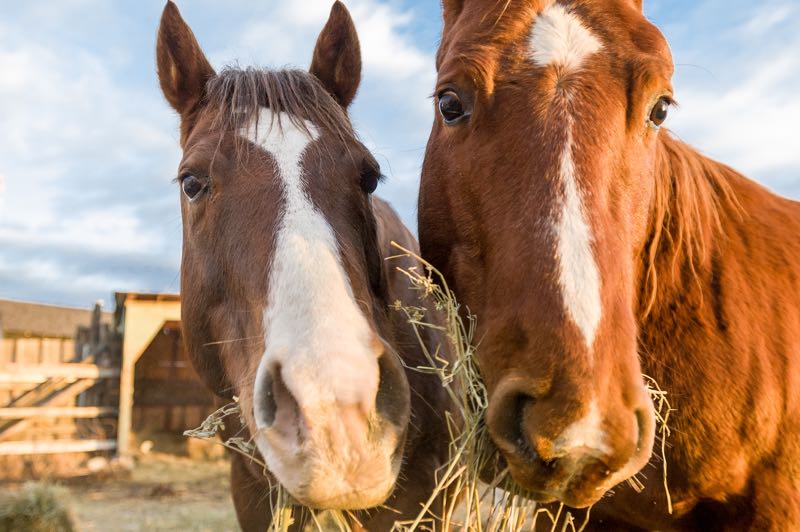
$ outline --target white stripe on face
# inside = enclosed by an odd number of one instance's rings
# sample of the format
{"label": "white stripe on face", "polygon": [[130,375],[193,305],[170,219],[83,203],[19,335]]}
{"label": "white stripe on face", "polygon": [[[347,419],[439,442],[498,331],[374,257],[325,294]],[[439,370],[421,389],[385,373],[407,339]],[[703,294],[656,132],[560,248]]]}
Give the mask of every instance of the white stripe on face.
{"label": "white stripe on face", "polygon": [[529,56],[537,66],[559,65],[567,72],[573,72],[579,69],[586,58],[595,53],[602,48],[600,41],[583,25],[578,17],[557,3],[548,7],[535,19],[529,42]]}
{"label": "white stripe on face", "polygon": [[591,230],[586,219],[578,186],[573,153],[572,119],[567,119],[567,141],[561,156],[559,174],[563,187],[564,198],[555,226],[559,267],[559,282],[566,311],[582,333],[587,346],[591,350],[602,313],[599,271],[593,255]]}
{"label": "white stripe on face", "polygon": [[[357,406],[367,416],[374,407],[379,381],[379,369],[370,326],[354,298],[348,277],[344,270],[333,230],[305,192],[302,159],[305,150],[319,136],[314,124],[307,123],[311,138],[284,113],[274,117],[276,124],[270,127],[273,117],[270,109],[262,108],[257,129],[254,124],[239,133],[271,154],[275,163],[275,177],[283,185],[284,211],[275,240],[264,320],[265,334],[265,350],[258,368],[254,396],[255,420],[260,429],[266,425],[263,409],[266,390],[262,389],[267,372],[280,367],[282,377],[304,416],[322,422],[331,416],[331,410],[336,404]],[[271,455],[268,449],[261,449],[269,463]]]}
{"label": "white stripe on face", "polygon": [[[574,158],[573,126],[575,121],[569,116],[563,121],[566,128],[566,142],[560,157],[558,174],[563,188],[562,202],[557,211],[555,223],[559,269],[559,282],[566,312],[580,330],[587,346],[591,349],[602,314],[599,271],[592,251],[592,234],[582,202]],[[559,4],[553,3],[534,19],[528,46],[529,57],[538,67],[555,66],[560,68],[562,75],[579,70],[587,58],[599,51],[602,47],[600,41],[583,25],[578,17]],[[567,106],[570,98],[564,98],[564,102]]]}

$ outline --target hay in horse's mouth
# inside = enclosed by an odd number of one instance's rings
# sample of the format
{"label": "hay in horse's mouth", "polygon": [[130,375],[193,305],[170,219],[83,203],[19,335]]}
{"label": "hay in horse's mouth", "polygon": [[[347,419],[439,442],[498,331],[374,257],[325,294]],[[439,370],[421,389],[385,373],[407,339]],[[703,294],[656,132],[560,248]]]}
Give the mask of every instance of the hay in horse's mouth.
{"label": "hay in horse's mouth", "polygon": [[[506,531],[534,530],[539,519],[550,519],[553,531],[562,519],[563,504],[555,515],[548,509],[538,507],[511,478],[507,468],[503,468],[489,484],[481,482],[482,472],[498,469],[499,454],[490,439],[484,420],[488,404],[488,394],[478,367],[474,337],[476,318],[468,312],[463,317],[459,303],[440,272],[412,251],[392,243],[399,253],[396,257],[413,257],[424,270],[397,268],[410,280],[412,290],[418,291],[420,300],[429,303],[445,322],[443,328],[426,319],[426,307],[405,307],[397,301],[393,308],[404,313],[417,333],[429,366],[411,369],[437,374],[456,408],[456,412],[446,414],[450,436],[449,462],[437,473],[437,486],[415,521],[396,523],[395,530],[412,531],[424,528],[448,530],[452,527],[469,530]],[[438,328],[446,337],[454,359],[452,363],[436,352],[432,353],[426,349],[420,334],[425,327]],[[579,529],[572,514],[565,512],[562,530]],[[433,504],[441,496],[442,507],[434,510]]]}
{"label": "hay in horse's mouth", "polygon": [[[446,412],[450,436],[449,460],[436,474],[437,485],[415,519],[395,523],[393,532],[414,532],[420,530],[447,530],[451,528],[489,532],[535,530],[539,519],[546,519],[552,523],[551,530],[580,532],[588,524],[591,508],[582,516],[576,516],[561,504],[555,513],[546,508],[539,508],[512,479],[506,467],[489,484],[481,482],[482,473],[490,469],[497,470],[499,456],[488,434],[483,417],[488,406],[488,397],[475,356],[474,334],[476,318],[468,312],[464,318],[457,300],[440,272],[412,251],[392,242],[399,254],[386,260],[412,256],[423,268],[423,272],[415,268],[397,270],[408,278],[412,289],[427,306],[409,307],[398,301],[392,305],[393,309],[404,314],[414,329],[429,365],[409,369],[437,375],[456,408],[456,412]],[[209,416],[198,429],[184,431],[185,436],[215,441],[232,451],[242,454],[266,470],[266,464],[256,457],[256,448],[252,442],[236,437],[221,442],[215,435],[224,427],[224,418],[241,414],[237,401],[221,408]],[[667,483],[666,445],[670,432],[668,422],[672,408],[664,392],[653,378],[643,375],[645,383],[653,401],[660,439],[660,453],[668,510],[672,514],[672,505]],[[350,532],[358,520],[352,512],[304,510],[309,518],[306,530]],[[273,516],[269,531],[287,531],[299,516],[294,515],[295,502],[283,487],[274,482],[270,495]],[[424,328],[435,328],[447,337],[454,359],[453,363],[441,356],[439,350],[432,352],[426,347],[421,334]],[[443,318],[444,325],[438,325],[428,320],[429,306]],[[643,485],[634,477],[627,481],[633,489],[641,492]],[[433,508],[436,501],[441,501],[441,507]]]}
{"label": "hay in horse's mouth", "polygon": [[[235,437],[224,440],[215,437],[225,428],[225,419],[231,416],[240,416],[240,421],[244,426],[244,421],[241,417],[241,408],[237,397],[233,397],[235,401],[220,408],[207,417],[205,421],[197,428],[185,431],[183,435],[189,437],[210,441],[222,445],[231,451],[241,454],[254,463],[262,467],[266,478],[267,466],[256,454],[256,446],[252,441],[239,437]],[[286,532],[295,522],[294,508],[297,504],[285,488],[277,482],[270,481],[270,491],[267,495],[270,500],[272,515],[269,531]],[[307,525],[307,529],[323,531],[336,530],[343,532],[352,532],[351,522],[358,522],[354,515],[349,512],[334,510],[321,511],[309,509],[305,509],[310,521]]]}
{"label": "hay in horse's mouth", "polygon": [[[425,320],[425,307],[405,307],[397,301],[393,308],[404,313],[416,332],[428,361],[427,367],[413,369],[437,374],[458,410],[453,414],[447,413],[451,439],[449,462],[437,473],[437,486],[416,520],[395,525],[397,530],[412,531],[435,522],[446,531],[450,526],[489,532],[535,530],[539,519],[545,519],[552,523],[551,530],[583,530],[588,523],[591,507],[581,516],[575,515],[560,504],[554,515],[548,508],[539,508],[511,478],[507,468],[498,468],[499,454],[492,443],[484,422],[485,411],[488,407],[488,396],[475,355],[477,347],[474,342],[476,317],[468,312],[462,313],[458,301],[441,273],[417,254],[393,242],[399,253],[395,258],[412,257],[422,265],[423,270],[397,268],[409,279],[412,289],[418,292],[421,301],[431,303],[436,312],[441,313],[445,323],[443,328]],[[666,394],[652,377],[642,375],[653,402],[661,441],[660,456],[663,466],[663,479],[669,514],[672,508],[667,482],[666,442],[669,435],[668,418],[672,410]],[[455,361],[451,364],[437,353],[427,351],[419,332],[426,327],[437,328],[446,335]],[[488,484],[480,482],[483,472],[492,468],[501,472]],[[441,514],[435,516],[432,511],[433,502],[441,494],[444,500]],[[642,483],[634,478],[627,481],[635,490],[641,491]]]}

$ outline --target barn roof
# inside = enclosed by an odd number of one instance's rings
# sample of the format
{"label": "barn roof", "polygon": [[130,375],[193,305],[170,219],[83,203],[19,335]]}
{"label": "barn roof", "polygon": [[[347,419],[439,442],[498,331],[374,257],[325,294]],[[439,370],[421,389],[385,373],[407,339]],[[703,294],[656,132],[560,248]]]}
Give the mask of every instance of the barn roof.
{"label": "barn roof", "polygon": [[[90,326],[92,317],[92,310],[88,309],[51,305],[14,300],[0,299],[0,330],[6,335],[57,337],[73,337],[78,326]],[[113,314],[109,312],[101,312],[101,323],[111,324]]]}

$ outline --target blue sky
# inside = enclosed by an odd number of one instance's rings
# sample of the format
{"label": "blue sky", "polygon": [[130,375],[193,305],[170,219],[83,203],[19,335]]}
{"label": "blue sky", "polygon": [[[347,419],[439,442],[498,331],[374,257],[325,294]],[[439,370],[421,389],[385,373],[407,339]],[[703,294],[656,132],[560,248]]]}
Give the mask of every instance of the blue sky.
{"label": "blue sky", "polygon": [[[25,2],[0,1],[0,296],[86,307],[99,298],[109,302],[113,291],[177,291],[180,250],[180,222],[177,188],[171,183],[180,154],[177,142],[177,118],[161,98],[154,72],[154,40],[163,1],[60,0]],[[668,125],[677,135],[782,194],[800,199],[800,31],[800,1],[687,0],[645,1],[645,12],[668,36],[676,63],[675,88],[680,108],[671,114]],[[355,125],[390,177],[378,192],[394,204],[406,222],[413,227],[419,169],[432,118],[433,59],[440,31],[438,0],[351,0],[347,2],[359,29],[364,57],[364,81],[352,111]],[[240,65],[307,66],[316,36],[326,20],[331,0],[276,1],[272,0],[184,0],[177,3],[216,68],[236,60]]]}

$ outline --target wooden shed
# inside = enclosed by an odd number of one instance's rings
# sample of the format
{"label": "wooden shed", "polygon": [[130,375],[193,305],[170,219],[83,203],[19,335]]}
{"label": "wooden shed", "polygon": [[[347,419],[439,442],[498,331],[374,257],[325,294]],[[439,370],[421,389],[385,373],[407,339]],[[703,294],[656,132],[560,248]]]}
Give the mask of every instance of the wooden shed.
{"label": "wooden shed", "polygon": [[123,338],[122,347],[117,452],[121,455],[130,454],[132,433],[168,433],[181,435],[184,430],[198,426],[214,408],[214,396],[204,386],[192,367],[183,347],[180,326],[180,299],[178,295],[163,294],[117,293],[115,319]]}
{"label": "wooden shed", "polygon": [[[92,311],[0,299],[0,476],[68,475],[63,470],[98,452],[126,456],[132,454],[137,432],[150,437],[161,432],[180,438],[184,430],[198,426],[214,408],[214,396],[206,389],[193,369],[184,351],[180,327],[180,297],[172,294],[115,293],[115,312],[104,312],[98,304]],[[17,465],[27,463],[14,475],[2,463]],[[48,468],[48,462],[61,463],[64,467]]]}

